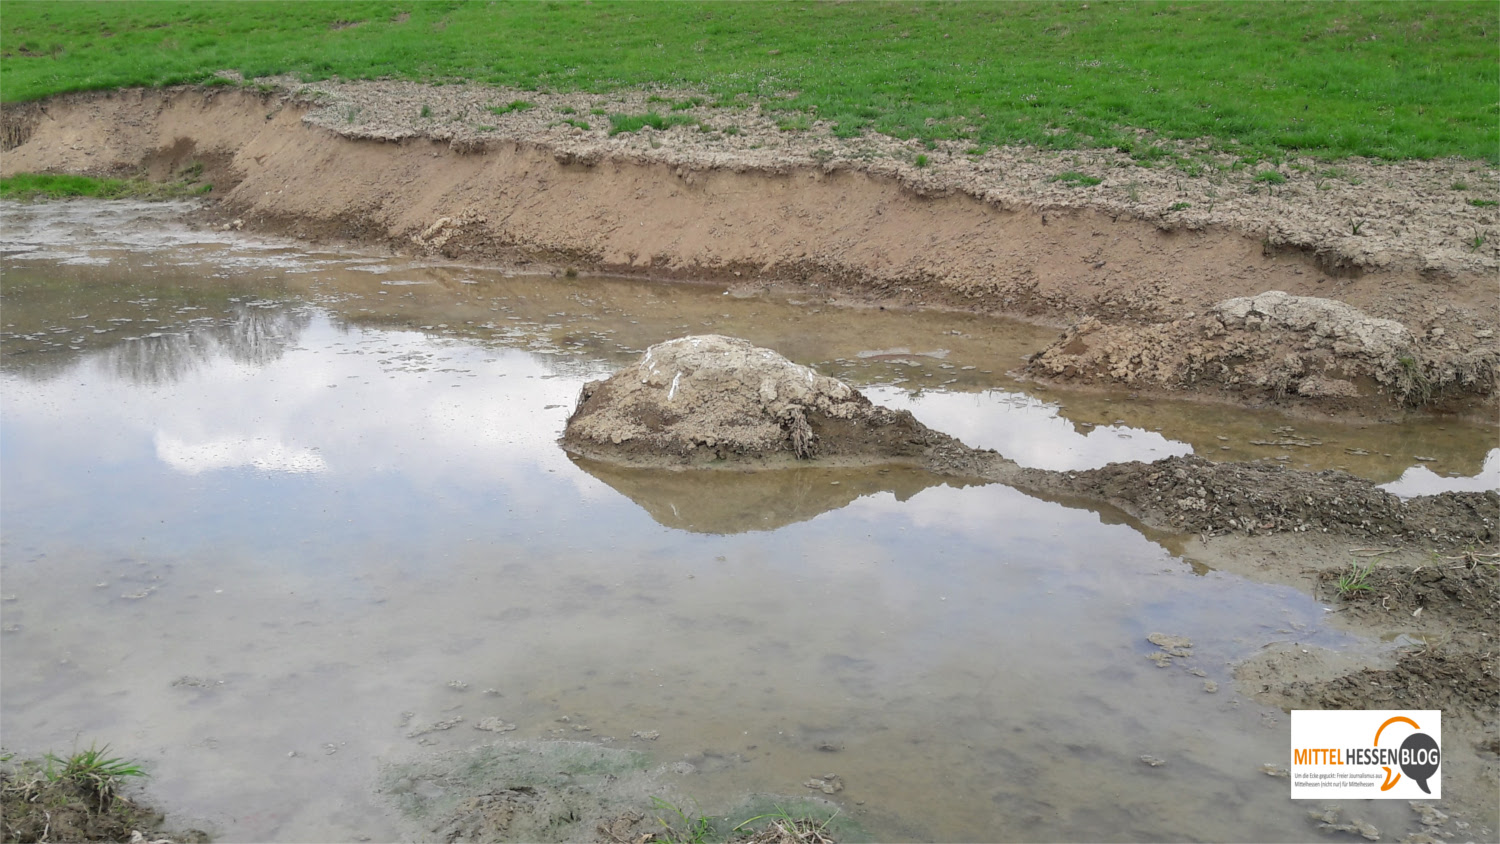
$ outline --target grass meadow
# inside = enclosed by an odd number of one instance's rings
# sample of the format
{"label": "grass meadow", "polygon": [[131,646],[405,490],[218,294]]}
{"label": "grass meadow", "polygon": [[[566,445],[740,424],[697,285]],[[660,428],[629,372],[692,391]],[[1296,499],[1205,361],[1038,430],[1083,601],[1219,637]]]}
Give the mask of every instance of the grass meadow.
{"label": "grass meadow", "polygon": [[1493,2],[928,3],[714,2],[452,2],[445,0],[282,2],[51,2],[8,0],[0,20],[0,96],[9,103],[79,90],[207,82],[217,70],[237,70],[248,78],[289,72],[306,80],[386,78],[484,83],[528,90],[605,92],[640,87],[701,96],[707,105],[780,111],[793,129],[824,120],[841,137],[873,130],[900,138],[957,139],[976,145],[1025,143],[1047,148],[1118,147],[1143,162],[1170,156],[1160,140],[1209,139],[1213,147],[1254,160],[1296,154],[1332,159],[1354,155],[1388,159],[1458,156],[1500,163],[1500,25]]}

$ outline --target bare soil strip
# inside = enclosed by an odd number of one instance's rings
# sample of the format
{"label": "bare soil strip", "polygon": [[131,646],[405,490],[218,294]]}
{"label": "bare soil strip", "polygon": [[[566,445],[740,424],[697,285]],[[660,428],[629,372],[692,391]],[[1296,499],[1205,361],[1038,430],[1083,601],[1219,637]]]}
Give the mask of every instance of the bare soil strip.
{"label": "bare soil strip", "polygon": [[[70,96],[4,109],[4,172],[148,173],[166,179],[197,162],[214,185],[223,222],[305,237],[350,239],[458,259],[576,268],[666,278],[795,285],[832,299],[1003,314],[1074,328],[1028,370],[1031,377],[1332,413],[1401,417],[1413,406],[1494,419],[1500,347],[1500,232],[1495,231],[1500,182],[1493,168],[1467,161],[1338,164],[1286,162],[1275,184],[1229,167],[1195,178],[1173,169],[1138,167],[1121,153],[1000,149],[972,157],[957,147],[929,150],[884,137],[835,139],[821,126],[785,133],[757,109],[690,109],[694,125],[609,135],[607,118],[590,112],[643,113],[656,107],[644,96],[542,95],[475,87],[380,83],[306,85],[275,79],[282,87],[141,90]],[[1363,320],[1391,320],[1405,329],[1404,341],[1382,360],[1324,324],[1221,318],[1224,301],[1269,291],[1344,303]],[[1098,174],[1096,187],[1056,178],[1065,173]],[[488,109],[524,98],[533,107],[497,115]]]}

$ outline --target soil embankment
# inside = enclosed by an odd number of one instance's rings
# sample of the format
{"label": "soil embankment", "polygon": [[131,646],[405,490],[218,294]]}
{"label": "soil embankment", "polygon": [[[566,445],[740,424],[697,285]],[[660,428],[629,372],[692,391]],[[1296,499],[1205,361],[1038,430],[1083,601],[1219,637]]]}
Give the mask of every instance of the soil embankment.
{"label": "soil embankment", "polygon": [[[1398,416],[1417,406],[1493,419],[1500,348],[1500,243],[1490,198],[1500,187],[1492,168],[1472,162],[1346,163],[1333,170],[1289,161],[1273,182],[1231,165],[1199,178],[1171,169],[1141,167],[1113,151],[925,150],[884,137],[836,139],[823,127],[785,133],[757,110],[692,109],[682,116],[695,125],[610,135],[601,116],[586,130],[574,115],[652,109],[644,95],[525,95],[532,107],[497,115],[489,108],[514,93],[474,87],[382,83],[302,85],[281,79],[274,90],[227,87],[73,95],[5,110],[5,171],[146,172],[163,179],[200,164],[212,183],[222,221],[260,230],[385,244],[398,251],[666,278],[720,280],[743,286],[795,284],[827,299],[1005,314],[1073,328],[1028,368],[1029,377],[1328,412]],[[1363,322],[1391,321],[1404,329],[1400,349],[1374,352],[1317,323],[1220,317],[1230,300],[1271,292],[1348,305]],[[1057,179],[1064,172],[1098,172],[1099,186]]]}

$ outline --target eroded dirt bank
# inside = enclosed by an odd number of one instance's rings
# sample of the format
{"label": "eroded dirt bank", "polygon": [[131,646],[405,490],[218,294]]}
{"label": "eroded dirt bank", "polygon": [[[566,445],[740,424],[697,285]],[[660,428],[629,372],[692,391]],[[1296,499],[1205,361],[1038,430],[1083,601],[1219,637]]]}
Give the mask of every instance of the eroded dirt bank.
{"label": "eroded dirt bank", "polygon": [[[1119,153],[992,150],[971,157],[955,146],[915,154],[894,138],[837,139],[817,124],[804,132],[783,132],[756,110],[690,109],[698,125],[609,136],[602,115],[586,131],[564,115],[657,109],[643,96],[525,95],[534,107],[497,116],[486,109],[517,92],[383,83],[297,85],[283,80],[279,89],[173,89],[70,96],[6,110],[4,171],[147,172],[160,179],[202,163],[225,222],[307,237],[381,242],[399,251],[670,278],[727,280],[742,285],[795,284],[825,298],[1013,315],[1073,328],[1027,370],[1032,377],[1339,413],[1397,416],[1416,406],[1494,418],[1500,293],[1494,208],[1467,201],[1500,193],[1492,169],[1470,162],[1341,165],[1338,177],[1290,161],[1278,186],[1226,168],[1205,176],[1135,166]],[[1345,303],[1363,320],[1390,320],[1405,329],[1399,349],[1377,362],[1325,326],[1260,319],[1199,326],[1228,300],[1271,292]],[[1099,190],[1070,187],[1054,178],[1063,171],[1103,174]]]}

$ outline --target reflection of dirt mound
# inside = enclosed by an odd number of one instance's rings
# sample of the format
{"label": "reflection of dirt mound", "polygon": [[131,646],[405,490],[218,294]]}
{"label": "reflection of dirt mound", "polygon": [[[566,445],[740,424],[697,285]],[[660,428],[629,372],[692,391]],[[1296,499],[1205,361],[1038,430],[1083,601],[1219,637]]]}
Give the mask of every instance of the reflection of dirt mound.
{"label": "reflection of dirt mound", "polygon": [[569,452],[627,464],[648,465],[703,463],[718,460],[755,461],[805,459],[863,462],[919,460],[935,448],[956,445],[956,441],[917,422],[910,413],[878,407],[848,385],[743,340],[715,335],[685,337],[652,346],[639,361],[608,379],[585,384],[562,441]]}
{"label": "reflection of dirt mound", "polygon": [[1056,473],[1025,469],[1018,482],[1022,488],[1080,496],[1111,503],[1152,525],[1177,532],[1198,534],[1312,532],[1345,534],[1393,541],[1402,539],[1451,544],[1493,543],[1500,534],[1500,496],[1495,493],[1447,493],[1404,500],[1343,471],[1304,472],[1266,463],[1212,463],[1193,455],[1146,463],[1135,462],[1114,464],[1095,470]]}
{"label": "reflection of dirt mound", "polygon": [[667,527],[696,532],[722,534],[772,530],[842,508],[860,497],[889,491],[902,501],[929,487],[954,481],[917,469],[898,466],[860,469],[791,468],[773,472],[709,473],[621,467],[599,461],[578,459],[577,466],[620,492],[647,511],[655,521]]}
{"label": "reflection of dirt mound", "polygon": [[1292,393],[1335,409],[1353,399],[1370,399],[1382,394],[1407,405],[1446,401],[1462,408],[1465,401],[1494,395],[1500,365],[1500,352],[1492,333],[1475,325],[1450,325],[1417,339],[1400,321],[1376,318],[1340,301],[1270,292],[1222,301],[1201,317],[1190,314],[1174,321],[1144,326],[1102,323],[1092,318],[1081,321],[1030,362],[1027,371],[1033,376],[1085,382],[1118,383],[1175,390],[1200,390],[1206,386],[1255,398],[1280,398]]}

